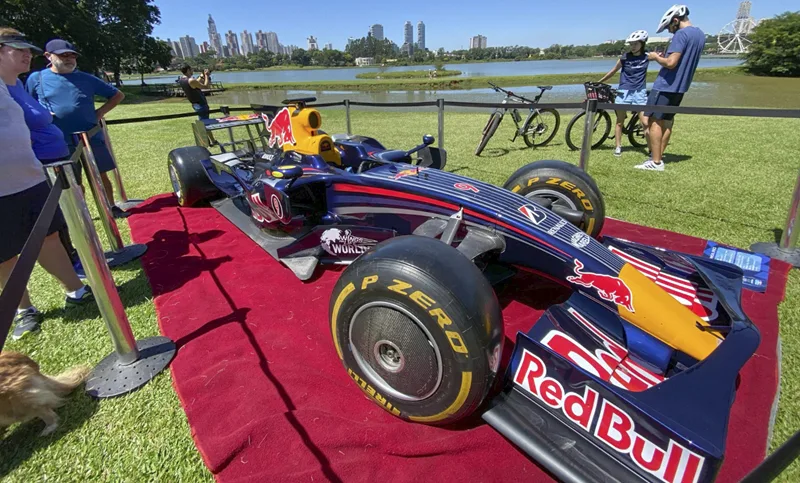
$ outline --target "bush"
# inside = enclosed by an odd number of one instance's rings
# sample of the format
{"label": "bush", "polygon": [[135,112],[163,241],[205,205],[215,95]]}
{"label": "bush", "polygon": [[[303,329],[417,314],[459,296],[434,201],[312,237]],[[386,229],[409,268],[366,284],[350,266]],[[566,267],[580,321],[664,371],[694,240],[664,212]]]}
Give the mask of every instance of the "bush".
{"label": "bush", "polygon": [[753,42],[744,56],[746,68],[749,72],[757,75],[776,76],[800,76],[800,11],[798,12],[787,12],[770,19],[763,20],[754,30],[749,39]]}

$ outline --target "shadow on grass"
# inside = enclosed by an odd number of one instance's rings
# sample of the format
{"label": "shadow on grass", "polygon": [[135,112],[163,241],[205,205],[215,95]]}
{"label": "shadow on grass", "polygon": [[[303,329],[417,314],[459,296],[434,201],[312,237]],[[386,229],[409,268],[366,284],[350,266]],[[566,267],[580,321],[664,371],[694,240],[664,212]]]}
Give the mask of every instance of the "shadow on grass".
{"label": "shadow on grass", "polygon": [[487,148],[478,156],[475,157],[482,158],[496,158],[506,156],[510,151],[504,148]]}
{"label": "shadow on grass", "polygon": [[[138,276],[121,284],[116,285],[120,299],[124,308],[128,309],[151,301],[150,288],[146,277],[143,270]],[[101,316],[97,303],[95,302],[89,302],[84,306],[65,306],[57,309],[53,309],[43,312],[44,319],[59,317],[65,322],[72,323],[82,322],[89,319],[100,318]],[[97,289],[93,292],[97,295]]]}
{"label": "shadow on grass", "polygon": [[40,437],[40,432],[46,427],[41,420],[36,419],[19,425],[7,433],[0,443],[0,481],[30,458],[34,454],[43,450],[71,432],[81,428],[92,416],[98,410],[98,401],[86,394],[82,385],[66,398],[66,404],[55,411],[60,419],[60,424],[53,434]]}
{"label": "shadow on grass", "polygon": [[677,154],[664,154],[663,158],[663,162],[668,164],[691,160],[693,158],[691,155]]}

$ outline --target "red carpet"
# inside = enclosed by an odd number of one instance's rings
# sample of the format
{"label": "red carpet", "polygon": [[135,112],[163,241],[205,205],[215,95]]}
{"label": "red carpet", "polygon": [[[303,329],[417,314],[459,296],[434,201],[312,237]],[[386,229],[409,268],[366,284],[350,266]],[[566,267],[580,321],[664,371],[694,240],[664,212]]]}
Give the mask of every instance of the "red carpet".
{"label": "red carpet", "polygon": [[[213,209],[178,209],[172,195],[161,195],[139,206],[129,220],[134,241],[150,245],[142,260],[153,289],[161,330],[178,343],[179,351],[171,366],[173,382],[187,415],[194,439],[207,465],[221,482],[254,481],[441,481],[550,481],[544,471],[478,418],[454,430],[401,422],[367,400],[349,379],[334,351],[328,327],[328,298],[339,273],[325,268],[315,281],[302,283]],[[782,298],[789,266],[773,259],[767,294],[744,292],[744,308],[761,330],[762,342],[758,354],[745,367],[733,412],[726,461],[719,481],[737,481],[765,457],[769,421],[778,382],[776,351],[778,330],[777,305]],[[507,337],[528,328],[539,314],[537,299],[550,304],[564,289],[539,285],[523,294],[501,293]],[[669,232],[608,220],[606,234],[700,255],[706,241]]]}

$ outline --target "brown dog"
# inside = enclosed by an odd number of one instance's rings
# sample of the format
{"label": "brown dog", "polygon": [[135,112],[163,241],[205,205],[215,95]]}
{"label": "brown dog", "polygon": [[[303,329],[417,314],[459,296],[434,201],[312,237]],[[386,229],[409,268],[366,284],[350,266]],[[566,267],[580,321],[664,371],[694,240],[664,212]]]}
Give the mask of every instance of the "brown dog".
{"label": "brown dog", "polygon": [[75,366],[53,377],[42,374],[37,363],[26,355],[11,351],[3,351],[0,355],[0,438],[4,434],[6,429],[14,423],[28,421],[37,417],[45,422],[46,426],[42,432],[42,436],[52,433],[58,427],[59,419],[54,410],[64,404],[64,397],[71,392],[86,380],[91,370],[89,366]]}

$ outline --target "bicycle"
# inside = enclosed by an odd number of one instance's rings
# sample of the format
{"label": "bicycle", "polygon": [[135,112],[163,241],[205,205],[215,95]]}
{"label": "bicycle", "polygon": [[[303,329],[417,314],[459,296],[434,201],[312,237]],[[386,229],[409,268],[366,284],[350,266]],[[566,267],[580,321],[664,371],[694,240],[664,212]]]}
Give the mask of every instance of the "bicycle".
{"label": "bicycle", "polygon": [[[638,148],[647,147],[647,141],[645,135],[645,129],[640,120],[639,111],[630,111],[632,115],[623,127],[622,133],[627,135],[631,145]],[[602,109],[598,109],[594,120],[592,142],[591,148],[595,149],[604,143],[609,136],[613,124],[609,113]],[[584,122],[585,111],[573,117],[568,124],[565,134],[567,144],[571,150],[581,150],[584,131]],[[590,82],[584,83],[588,100],[595,99],[602,103],[613,103],[618,91],[607,84]],[[578,125],[576,136],[577,143],[572,137],[573,128]],[[600,133],[599,140],[594,141],[594,134]]]}
{"label": "bicycle", "polygon": [[[517,109],[498,108],[491,115],[483,130],[481,141],[475,151],[475,155],[479,156],[488,142],[495,133],[506,112],[510,110],[517,129],[511,142],[515,141],[518,136],[522,136],[528,147],[540,147],[549,143],[555,136],[560,125],[560,114],[554,109],[539,109],[531,106],[530,111],[521,128],[522,117]],[[552,89],[552,86],[535,86],[541,90],[534,100],[529,99],[497,86],[490,82],[488,83],[496,92],[505,94],[502,104],[506,104],[511,100],[521,101],[522,103],[537,104],[543,95],[545,91]],[[554,119],[548,121],[548,115],[552,115]],[[551,125],[555,126],[550,130]]]}

